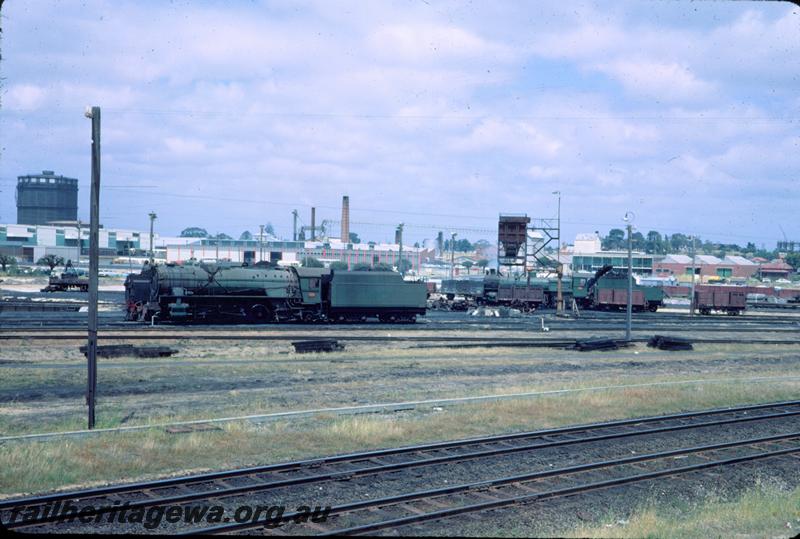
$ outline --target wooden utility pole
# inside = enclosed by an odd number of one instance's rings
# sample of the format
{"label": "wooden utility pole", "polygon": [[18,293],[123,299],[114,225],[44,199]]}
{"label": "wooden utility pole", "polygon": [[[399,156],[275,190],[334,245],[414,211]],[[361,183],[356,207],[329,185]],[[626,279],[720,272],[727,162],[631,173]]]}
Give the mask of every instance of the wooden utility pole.
{"label": "wooden utility pole", "polygon": [[99,231],[100,152],[100,140],[101,112],[99,107],[92,107],[84,113],[92,122],[91,180],[90,209],[90,241],[89,266],[88,338],[87,347],[88,370],[86,399],[88,407],[88,428],[93,429],[95,425],[95,403],[97,380],[97,341],[98,319]]}
{"label": "wooden utility pole", "polygon": [[151,211],[149,214],[150,224],[150,234],[149,238],[150,244],[150,264],[153,265],[154,263],[154,222],[157,217],[155,212]]}
{"label": "wooden utility pole", "polygon": [[451,259],[450,278],[454,280],[454,259],[455,243],[455,239],[457,235],[457,233],[452,233],[451,236]]}
{"label": "wooden utility pole", "polygon": [[694,235],[692,235],[692,264],[691,275],[690,302],[690,317],[694,316],[695,308],[695,284],[696,262],[696,239]]}
{"label": "wooden utility pole", "polygon": [[398,267],[399,273],[404,276],[403,257],[403,231],[404,223],[399,223],[397,230],[397,237],[399,246]]}
{"label": "wooden utility pole", "polygon": [[258,226],[260,226],[259,248],[259,262],[263,261],[263,242],[264,226],[263,224]]}
{"label": "wooden utility pole", "polygon": [[563,267],[560,261],[560,247],[561,243],[560,214],[561,191],[555,191],[552,193],[558,196],[557,217],[557,225],[558,229],[557,236],[557,279],[558,277],[557,286],[557,313],[561,314],[564,310],[564,305],[562,287]]}
{"label": "wooden utility pole", "polygon": [[628,247],[627,261],[628,279],[628,289],[626,311],[626,341],[631,341],[632,319],[632,293],[633,289],[632,264],[632,214],[626,212],[625,220],[627,223]]}

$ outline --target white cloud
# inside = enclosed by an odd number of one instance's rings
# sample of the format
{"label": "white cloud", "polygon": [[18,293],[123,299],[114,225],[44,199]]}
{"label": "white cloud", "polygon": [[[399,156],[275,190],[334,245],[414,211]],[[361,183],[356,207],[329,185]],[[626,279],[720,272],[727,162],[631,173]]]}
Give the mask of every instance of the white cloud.
{"label": "white cloud", "polygon": [[12,109],[33,110],[40,107],[44,102],[47,96],[47,92],[42,88],[33,84],[15,84],[10,87],[6,96],[6,102],[5,106]]}
{"label": "white cloud", "polygon": [[419,63],[438,63],[453,59],[466,59],[473,62],[481,58],[490,58],[498,60],[510,60],[513,55],[511,49],[503,45],[491,42],[471,32],[459,27],[417,23],[417,24],[399,24],[383,26],[370,33],[365,40],[370,50],[383,59]]}
{"label": "white cloud", "polygon": [[701,102],[713,95],[714,86],[710,83],[698,79],[687,66],[671,63],[665,63],[649,61],[631,61],[622,60],[598,65],[596,69],[611,75],[620,81],[626,89],[636,94],[668,101],[686,101]]}
{"label": "white cloud", "polygon": [[[103,105],[108,176],[144,179],[160,188],[125,199],[108,198],[110,223],[120,226],[164,204],[163,226],[180,230],[195,209],[222,231],[227,222],[262,222],[266,212],[279,227],[295,204],[317,204],[323,217],[346,192],[359,212],[371,207],[442,213],[442,200],[455,201],[459,214],[495,217],[498,211],[538,211],[552,203],[548,192],[560,188],[568,202],[563,211],[601,222],[616,221],[628,206],[679,228],[693,216],[683,211],[685,193],[701,192],[706,202],[723,187],[735,189],[719,212],[745,213],[751,202],[742,193],[748,188],[713,167],[743,178],[760,178],[783,195],[774,199],[777,215],[786,204],[793,153],[799,154],[792,123],[770,120],[770,116],[795,115],[800,103],[794,91],[800,69],[795,15],[783,7],[700,3],[690,26],[678,26],[684,8],[681,4],[626,5],[600,14],[583,5],[420,3],[307,2],[289,7],[282,3],[175,5],[87,1],[54,18],[52,9],[12,2],[4,12],[13,22],[4,34],[4,67],[8,85],[3,104],[4,168],[17,171],[51,168],[86,177],[86,124],[80,113],[85,103]],[[180,208],[157,192],[190,192],[213,199],[187,199]],[[254,201],[228,207],[215,199],[226,196]],[[361,219],[381,222],[399,216],[378,214]],[[13,200],[2,199],[2,214],[13,213]],[[47,24],[54,30],[45,36],[32,30]]]}
{"label": "white cloud", "polygon": [[194,157],[203,154],[206,150],[206,145],[200,140],[187,139],[179,137],[167,137],[164,141],[167,150],[176,157]]}
{"label": "white cloud", "polygon": [[466,135],[457,138],[449,145],[455,150],[465,152],[495,150],[508,151],[533,156],[543,156],[551,158],[557,154],[563,145],[559,140],[543,132],[529,122],[504,120],[496,118],[484,119]]}

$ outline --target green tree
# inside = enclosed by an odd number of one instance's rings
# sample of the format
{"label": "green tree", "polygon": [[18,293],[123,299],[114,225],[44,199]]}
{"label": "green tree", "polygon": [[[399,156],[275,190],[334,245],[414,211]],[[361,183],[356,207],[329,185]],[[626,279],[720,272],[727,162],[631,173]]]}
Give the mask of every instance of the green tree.
{"label": "green tree", "polygon": [[656,231],[652,230],[647,233],[645,245],[645,249],[647,253],[654,254],[663,254],[663,248],[662,237],[660,233]]}
{"label": "green tree", "polygon": [[253,238],[253,236],[249,231],[245,230],[246,231],[242,232],[239,238],[241,240],[252,240]]}
{"label": "green tree", "polygon": [[3,272],[6,272],[8,267],[9,266],[13,267],[17,265],[17,261],[16,258],[10,255],[0,254],[0,266]]}
{"label": "green tree", "polygon": [[346,262],[338,261],[334,261],[329,266],[331,270],[345,271],[349,268]]}
{"label": "green tree", "polygon": [[378,263],[373,266],[372,271],[394,271],[392,266],[386,263]]}
{"label": "green tree", "polygon": [[275,235],[275,233],[273,225],[269,222],[267,222],[264,227],[264,232],[273,236]]}
{"label": "green tree", "polygon": [[485,259],[481,259],[476,262],[477,266],[483,270],[489,265],[489,260]]}
{"label": "green tree", "polygon": [[358,234],[354,232],[349,232],[349,238],[348,238],[350,243],[357,244],[361,243],[361,241]]}
{"label": "green tree", "polygon": [[230,240],[234,238],[224,233],[218,233],[217,235],[213,236],[209,236],[210,239],[226,240]]}
{"label": "green tree", "polygon": [[467,270],[469,276],[471,268],[474,265],[472,261],[467,260],[463,262],[462,264]]}
{"label": "green tree", "polygon": [[786,263],[790,265],[796,271],[800,270],[800,252],[791,252],[786,254],[785,259]]}
{"label": "green tree", "polygon": [[64,259],[61,257],[53,254],[49,254],[42,257],[38,260],[36,264],[40,266],[48,266],[51,273],[57,266],[64,264]]}
{"label": "green tree", "polygon": [[626,247],[625,230],[615,228],[610,230],[608,235],[601,240],[601,245],[604,250],[619,250]]}
{"label": "green tree", "polygon": [[204,229],[199,227],[190,227],[185,229],[181,232],[180,237],[188,237],[205,238],[209,236],[208,232]]}
{"label": "green tree", "polygon": [[302,259],[301,265],[304,267],[315,268],[324,268],[324,264],[316,258],[310,257],[306,257]]}
{"label": "green tree", "polygon": [[640,251],[645,249],[646,243],[645,237],[641,234],[643,233],[637,231],[632,234],[631,239],[632,249]]}
{"label": "green tree", "polygon": [[461,252],[466,252],[473,251],[474,247],[472,243],[467,239],[460,239],[453,242],[449,239],[445,239],[444,242],[444,251],[450,251],[453,245],[456,251]]}
{"label": "green tree", "polygon": [[686,235],[679,233],[675,233],[670,236],[670,246],[673,252],[680,252],[690,248],[691,242]]}
{"label": "green tree", "polygon": [[355,265],[354,265],[352,269],[354,271],[369,271],[372,269],[370,265],[366,263],[359,263]]}

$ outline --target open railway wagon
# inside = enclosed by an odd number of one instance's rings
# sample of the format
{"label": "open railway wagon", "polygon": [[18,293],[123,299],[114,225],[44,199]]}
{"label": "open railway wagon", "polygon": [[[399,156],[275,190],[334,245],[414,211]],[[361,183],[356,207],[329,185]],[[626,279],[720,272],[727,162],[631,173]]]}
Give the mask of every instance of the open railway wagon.
{"label": "open railway wagon", "polygon": [[492,270],[487,274],[476,279],[452,279],[442,280],[441,291],[451,303],[458,296],[463,296],[467,303],[473,303],[477,305],[503,305],[519,308],[524,311],[532,311],[547,302],[545,291],[549,285],[546,279],[509,278],[501,276]]}
{"label": "open railway wagon", "polygon": [[[557,303],[558,278],[508,278],[492,272],[477,279],[443,280],[441,289],[448,299],[453,310],[457,310],[458,300],[453,300],[458,296],[463,296],[467,302],[479,305],[506,305],[520,308],[525,311],[531,311],[544,306],[554,308]],[[570,305],[574,299],[579,308],[597,310],[608,310],[625,309],[627,302],[627,274],[623,271],[613,271],[611,266],[605,266],[594,274],[588,273],[575,274],[570,278],[562,278],[562,296],[566,304]],[[634,283],[632,301],[634,310],[655,312],[661,306],[665,295],[661,287],[644,286]]]}
{"label": "open railway wagon", "polygon": [[40,290],[43,292],[50,292],[76,290],[83,292],[87,292],[89,287],[89,278],[80,276],[74,271],[68,271],[62,273],[58,276],[49,276],[48,285]]}
{"label": "open railway wagon", "polygon": [[693,308],[703,315],[709,315],[713,312],[721,312],[730,315],[737,315],[743,312],[746,308],[746,287],[715,285],[702,285],[696,287],[693,302]]}
{"label": "open railway wagon", "polygon": [[[602,310],[622,310],[626,308],[628,299],[628,277],[626,271],[611,270],[611,266],[605,266],[592,278],[588,279],[583,287],[579,284],[582,278],[578,276],[573,276],[572,294],[578,304],[584,308]],[[634,283],[632,289],[631,303],[634,311],[645,311],[656,312],[663,303],[664,293],[662,287],[642,286]]]}
{"label": "open railway wagon", "polygon": [[426,283],[405,281],[396,272],[340,271],[318,268],[280,268],[263,265],[208,264],[188,265],[167,264],[144,267],[141,273],[129,275],[125,282],[127,319],[143,321],[203,322],[234,321],[256,323],[300,321],[311,322],[353,322],[376,318],[383,322],[414,323],[416,316],[426,314]]}

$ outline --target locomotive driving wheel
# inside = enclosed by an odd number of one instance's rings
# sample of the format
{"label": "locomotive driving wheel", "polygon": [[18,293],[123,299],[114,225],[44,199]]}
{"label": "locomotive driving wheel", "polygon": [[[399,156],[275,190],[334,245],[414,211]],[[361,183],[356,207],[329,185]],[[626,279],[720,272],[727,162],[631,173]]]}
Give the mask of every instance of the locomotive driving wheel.
{"label": "locomotive driving wheel", "polygon": [[266,323],[273,320],[274,316],[269,307],[261,304],[257,304],[250,307],[249,315],[252,320],[257,323]]}

